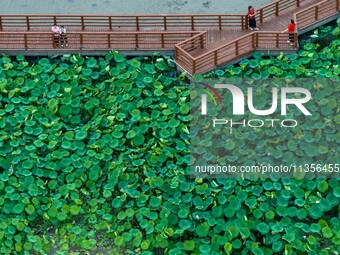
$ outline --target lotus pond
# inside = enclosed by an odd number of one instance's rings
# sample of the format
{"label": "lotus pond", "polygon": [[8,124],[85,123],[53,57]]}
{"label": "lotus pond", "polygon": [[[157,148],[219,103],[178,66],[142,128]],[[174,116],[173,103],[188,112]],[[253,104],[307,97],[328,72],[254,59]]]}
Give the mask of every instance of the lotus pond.
{"label": "lotus pond", "polygon": [[[128,59],[114,51],[103,57],[95,58],[76,55],[30,61],[20,54],[14,58],[4,56],[0,57],[0,254],[167,254],[171,255],[200,254],[214,255],[223,254],[288,254],[340,254],[340,190],[339,179],[193,179],[189,177],[190,151],[190,93],[186,76],[177,72],[172,59],[158,55]],[[254,59],[242,61],[239,66],[232,66],[209,73],[205,77],[223,78],[233,76],[257,78],[262,75],[270,77],[325,77],[338,80],[340,72],[340,40],[334,39],[328,46],[321,48],[315,43],[307,43],[297,54],[266,59],[257,53]],[[330,94],[337,95],[336,102],[324,100],[323,106],[337,112],[334,118],[322,117],[325,123],[337,131],[329,136],[329,153],[339,153],[339,87],[333,87]],[[339,36],[339,23],[333,32],[334,36]],[[311,138],[316,139],[317,131]]]}

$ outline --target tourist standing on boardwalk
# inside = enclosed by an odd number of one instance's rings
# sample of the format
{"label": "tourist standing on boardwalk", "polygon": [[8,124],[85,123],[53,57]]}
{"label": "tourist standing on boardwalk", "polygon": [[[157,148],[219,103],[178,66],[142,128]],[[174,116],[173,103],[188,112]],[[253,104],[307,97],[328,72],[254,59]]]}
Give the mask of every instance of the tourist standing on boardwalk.
{"label": "tourist standing on boardwalk", "polygon": [[68,46],[68,41],[66,32],[66,28],[63,27],[65,26],[60,26],[60,37],[61,47]]}
{"label": "tourist standing on boardwalk", "polygon": [[255,11],[253,7],[252,6],[248,6],[248,14],[249,24],[250,30],[259,30],[259,28],[257,28],[256,24]]}
{"label": "tourist standing on boardwalk", "polygon": [[283,33],[288,31],[289,32],[290,32],[289,36],[289,40],[287,42],[291,44],[289,45],[294,45],[295,41],[295,37],[294,34],[296,26],[297,23],[292,19],[287,29],[283,31]]}
{"label": "tourist standing on boardwalk", "polygon": [[60,42],[59,43],[60,35],[60,28],[56,25],[58,24],[54,24],[51,29],[54,37],[54,47],[58,47]]}

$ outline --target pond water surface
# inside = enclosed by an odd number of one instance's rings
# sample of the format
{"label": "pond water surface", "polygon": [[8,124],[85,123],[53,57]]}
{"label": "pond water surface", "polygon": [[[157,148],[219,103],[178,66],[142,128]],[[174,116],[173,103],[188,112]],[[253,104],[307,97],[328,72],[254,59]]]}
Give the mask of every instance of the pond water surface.
{"label": "pond water surface", "polygon": [[252,5],[256,8],[274,1],[272,0],[188,0],[0,0],[0,13],[5,14],[44,14],[42,13],[51,14],[164,14],[169,13],[173,14],[177,13],[182,14],[193,13],[191,14],[206,13],[226,13],[230,14],[237,13],[246,13],[248,5]]}

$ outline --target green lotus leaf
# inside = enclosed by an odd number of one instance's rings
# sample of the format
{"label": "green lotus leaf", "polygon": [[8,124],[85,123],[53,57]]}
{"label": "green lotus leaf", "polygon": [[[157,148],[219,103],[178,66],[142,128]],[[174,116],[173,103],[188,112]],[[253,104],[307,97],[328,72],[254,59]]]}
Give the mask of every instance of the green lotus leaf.
{"label": "green lotus leaf", "polygon": [[10,112],[14,110],[15,106],[14,104],[7,104],[5,108],[6,113],[7,112]]}
{"label": "green lotus leaf", "polygon": [[182,105],[180,108],[180,112],[183,114],[187,114],[190,110],[190,107],[187,105]]}
{"label": "green lotus leaf", "polygon": [[115,61],[119,63],[126,61],[125,60],[125,58],[120,54],[117,53],[113,55]]}
{"label": "green lotus leaf", "polygon": [[97,63],[96,59],[92,58],[90,58],[90,59],[86,61],[86,63],[87,67],[92,68],[94,68],[97,64]]}
{"label": "green lotus leaf", "polygon": [[41,58],[42,59],[39,59],[38,63],[40,64],[38,65],[45,66],[50,65],[50,62],[48,58]]}
{"label": "green lotus leaf", "polygon": [[135,137],[136,137],[137,133],[133,130],[131,130],[126,134],[126,138],[131,139]]}
{"label": "green lotus leaf", "polygon": [[192,240],[188,240],[183,243],[184,250],[189,251],[193,251],[195,248],[195,242]]}
{"label": "green lotus leaf", "polygon": [[75,139],[78,140],[83,140],[87,137],[88,133],[86,131],[80,130],[78,131],[76,131]]}
{"label": "green lotus leaf", "polygon": [[[153,82],[154,80],[152,76],[147,76],[143,78],[143,82],[147,84],[149,84]],[[159,93],[155,91],[155,93],[154,91],[155,95]]]}
{"label": "green lotus leaf", "polygon": [[67,214],[63,212],[58,212],[56,216],[59,221],[63,221],[67,219]]}
{"label": "green lotus leaf", "polygon": [[24,211],[25,207],[24,204],[16,204],[13,208],[13,212],[16,214],[20,214]]}
{"label": "green lotus leaf", "polygon": [[90,76],[92,73],[92,69],[87,68],[83,68],[82,70],[82,74],[85,76]]}
{"label": "green lotus leaf", "polygon": [[208,233],[210,228],[207,224],[208,223],[202,223],[204,224],[199,224],[196,228],[196,232],[199,237],[202,237],[207,236]]}
{"label": "green lotus leaf", "polygon": [[167,65],[164,61],[163,59],[157,59],[157,61],[155,65],[157,68],[157,69],[162,70],[160,71],[166,70],[167,66]]}
{"label": "green lotus leaf", "polygon": [[34,213],[35,211],[35,207],[33,205],[29,204],[25,209],[26,212],[30,215]]}
{"label": "green lotus leaf", "polygon": [[45,145],[43,141],[39,140],[36,140],[33,142],[36,147],[39,148],[43,147]]}
{"label": "green lotus leaf", "polygon": [[329,186],[327,182],[328,181],[322,181],[318,183],[317,187],[320,192],[326,192],[328,190]]}
{"label": "green lotus leaf", "polygon": [[17,86],[20,86],[24,84],[25,80],[23,77],[19,77],[15,79],[15,82]]}
{"label": "green lotus leaf", "polygon": [[72,215],[76,215],[79,214],[80,210],[81,209],[77,206],[75,205],[70,207],[70,212]]}
{"label": "green lotus leaf", "polygon": [[34,165],[33,161],[29,160],[27,160],[22,163],[22,167],[25,169],[32,169],[33,165]]}
{"label": "green lotus leaf", "polygon": [[62,116],[68,116],[72,114],[72,107],[68,105],[61,105],[59,109],[59,114]]}
{"label": "green lotus leaf", "polygon": [[58,67],[54,69],[54,73],[58,75],[61,75],[59,74],[63,73],[64,70],[60,67]]}
{"label": "green lotus leaf", "polygon": [[143,145],[145,141],[145,137],[141,134],[137,134],[132,140],[132,141],[135,146],[139,146]]}
{"label": "green lotus leaf", "polygon": [[163,95],[163,91],[160,89],[156,89],[154,92],[155,97],[156,96],[160,96]]}

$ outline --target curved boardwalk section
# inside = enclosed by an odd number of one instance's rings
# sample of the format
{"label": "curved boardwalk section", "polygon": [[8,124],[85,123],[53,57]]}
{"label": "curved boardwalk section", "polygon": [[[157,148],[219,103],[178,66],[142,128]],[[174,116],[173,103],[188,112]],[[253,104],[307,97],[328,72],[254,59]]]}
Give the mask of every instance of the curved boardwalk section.
{"label": "curved boardwalk section", "polygon": [[[190,75],[206,72],[249,55],[255,51],[261,51],[270,49],[272,53],[279,52],[295,52],[298,45],[298,33],[304,32],[316,25],[330,21],[339,17],[339,0],[278,0],[256,10],[256,18],[261,31],[250,31],[248,27],[248,18],[246,14],[238,14],[230,15],[226,14],[178,15],[114,15],[110,16],[86,15],[0,15],[0,51],[9,53],[48,54],[75,52],[84,52],[89,55],[114,49],[138,53],[140,51],[145,54],[149,51],[175,51],[175,61],[180,68],[186,70]],[[51,31],[51,27],[54,23],[65,26],[67,30],[68,47],[63,47],[54,44],[54,37]],[[298,26],[298,31],[294,33],[294,43],[288,43],[290,34],[281,32],[286,29],[290,19],[296,19]]]}

